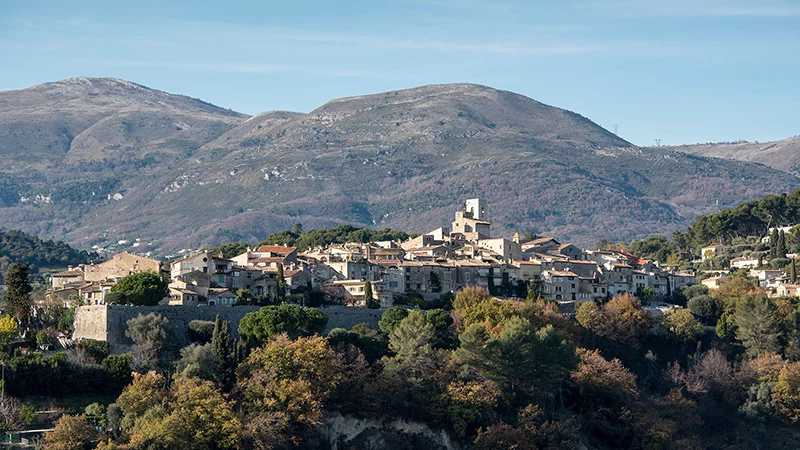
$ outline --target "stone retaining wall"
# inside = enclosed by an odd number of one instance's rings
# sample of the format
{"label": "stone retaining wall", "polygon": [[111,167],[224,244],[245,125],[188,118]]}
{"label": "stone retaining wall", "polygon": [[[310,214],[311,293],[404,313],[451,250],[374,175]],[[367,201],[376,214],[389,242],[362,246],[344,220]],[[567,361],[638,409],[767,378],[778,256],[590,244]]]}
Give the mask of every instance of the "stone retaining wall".
{"label": "stone retaining wall", "polygon": [[[221,319],[230,321],[233,336],[236,337],[240,320],[249,312],[257,311],[260,307],[252,306],[204,306],[200,307],[180,306],[164,306],[142,307],[115,305],[94,305],[78,307],[75,316],[73,339],[88,339],[108,341],[113,351],[124,351],[133,343],[125,336],[126,322],[140,314],[156,313],[167,318],[174,330],[179,346],[189,345],[188,325],[193,320],[202,320],[213,321],[218,314]],[[330,306],[319,309],[329,318],[324,334],[335,328],[349,329],[355,324],[365,322],[376,328],[384,310],[374,310],[342,306]]]}

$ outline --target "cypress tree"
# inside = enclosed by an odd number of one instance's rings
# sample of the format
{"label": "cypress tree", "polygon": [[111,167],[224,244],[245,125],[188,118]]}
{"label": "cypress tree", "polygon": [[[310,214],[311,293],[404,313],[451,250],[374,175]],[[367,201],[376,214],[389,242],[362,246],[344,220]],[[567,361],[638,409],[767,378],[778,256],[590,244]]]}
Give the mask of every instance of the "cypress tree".
{"label": "cypress tree", "polygon": [[285,303],[286,297],[286,286],[285,282],[283,264],[278,263],[277,272],[277,303],[281,304]]}
{"label": "cypress tree", "polygon": [[7,290],[4,297],[5,301],[5,309],[15,317],[20,323],[29,319],[33,305],[30,293],[32,289],[28,280],[29,272],[29,268],[28,264],[18,264],[16,263],[11,265],[5,277],[5,282]]}
{"label": "cypress tree", "polygon": [[379,302],[375,301],[372,289],[371,282],[369,281],[365,281],[364,286],[364,290],[365,306],[371,309],[377,309],[381,306]]}
{"label": "cypress tree", "polygon": [[769,252],[770,259],[774,259],[778,257],[777,254],[777,249],[779,236],[777,228],[772,231],[770,238],[770,254]]}
{"label": "cypress tree", "polygon": [[212,343],[213,353],[217,356],[218,360],[217,375],[219,384],[227,391],[233,386],[233,380],[234,358],[231,339],[230,322],[221,320],[217,314],[212,339]]}
{"label": "cypress tree", "polygon": [[792,258],[791,262],[790,273],[792,283],[796,283],[797,281],[796,262],[795,258]]}
{"label": "cypress tree", "polygon": [[782,229],[779,234],[778,240],[776,248],[776,258],[786,258],[786,241],[785,234]]}

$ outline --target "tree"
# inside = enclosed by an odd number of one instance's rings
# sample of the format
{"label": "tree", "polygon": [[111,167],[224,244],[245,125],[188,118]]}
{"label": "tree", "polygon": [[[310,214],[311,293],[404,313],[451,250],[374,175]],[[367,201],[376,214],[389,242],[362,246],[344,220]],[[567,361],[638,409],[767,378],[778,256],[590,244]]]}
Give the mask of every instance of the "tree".
{"label": "tree", "polygon": [[277,414],[285,417],[287,427],[292,427],[321,424],[323,417],[323,411],[331,394],[342,380],[344,367],[341,358],[329,345],[324,337],[316,336],[289,341],[284,335],[276,338],[266,345],[253,351],[237,370],[238,388],[242,395],[242,405],[247,417],[256,418],[265,413]]}
{"label": "tree", "polygon": [[525,432],[505,423],[500,423],[480,430],[471,448],[477,450],[536,450],[530,441],[530,439]]}
{"label": "tree", "polygon": [[781,330],[775,312],[775,305],[766,296],[747,296],[737,303],[734,315],[736,327],[735,336],[747,348],[747,352],[752,355],[759,355],[763,353],[777,353],[780,349]]}
{"label": "tree", "polygon": [[3,346],[7,345],[17,336],[18,330],[17,323],[14,318],[8,315],[0,316],[0,342]]}
{"label": "tree", "polygon": [[380,308],[380,302],[375,300],[372,288],[372,283],[369,281],[365,281],[364,285],[364,289],[365,307],[372,309],[376,309]]}
{"label": "tree", "polygon": [[120,406],[116,403],[112,403],[107,406],[106,412],[107,430],[112,433],[118,433],[120,430],[122,419],[122,410]]}
{"label": "tree", "polygon": [[180,350],[180,357],[175,363],[175,378],[193,377],[211,381],[219,380],[220,358],[215,354],[213,345],[209,343],[204,345],[192,344]]}
{"label": "tree", "polygon": [[56,423],[53,431],[45,435],[45,448],[49,450],[81,450],[87,447],[94,434],[89,424],[85,415],[63,415]]}
{"label": "tree", "polygon": [[238,332],[252,343],[266,342],[278,334],[287,333],[290,337],[307,336],[314,334],[322,333],[327,322],[327,318],[320,310],[313,308],[302,308],[296,305],[283,304],[275,306],[266,306],[257,311],[246,314],[240,322]]}
{"label": "tree", "polygon": [[636,378],[622,363],[619,359],[608,360],[603,357],[598,350],[578,349],[578,353],[580,360],[571,375],[572,380],[576,383],[585,402],[593,408],[599,408],[613,404],[626,403],[639,397],[636,382]]}
{"label": "tree", "polygon": [[277,280],[277,303],[281,304],[285,303],[286,297],[286,284],[284,274],[284,268],[282,263],[278,263],[276,278]]}
{"label": "tree", "polygon": [[153,306],[157,304],[168,295],[168,285],[169,281],[164,277],[153,272],[140,272],[121,278],[111,289],[111,293],[120,293],[124,295],[126,301],[130,304],[136,306]]}
{"label": "tree", "polygon": [[800,362],[789,362],[784,365],[772,390],[772,399],[776,405],[779,412],[792,422],[797,422],[800,418]]}
{"label": "tree", "polygon": [[781,229],[778,236],[778,240],[776,248],[776,253],[775,258],[786,258],[787,251],[786,250],[786,241],[785,232]]}
{"label": "tree", "polygon": [[433,325],[428,322],[423,311],[419,310],[414,310],[409,313],[407,317],[400,322],[389,335],[389,348],[396,356],[391,360],[395,363],[416,365],[419,361],[429,358],[433,355],[434,329]]}
{"label": "tree", "polygon": [[574,366],[574,347],[555,331],[551,324],[537,330],[527,319],[512,317],[503,322],[495,334],[490,333],[484,324],[474,324],[458,336],[462,346],[453,352],[456,362],[474,372],[497,383],[499,387],[510,394],[521,393],[538,397],[551,397],[557,394],[557,388]]}
{"label": "tree", "polygon": [[126,322],[128,328],[124,334],[134,342],[133,349],[133,363],[135,367],[152,369],[157,366],[161,359],[167,356],[168,345],[170,342],[169,323],[168,319],[162,316],[152,313],[145,315],[140,313],[136,317],[131,319]]}
{"label": "tree", "polygon": [[513,307],[507,302],[500,302],[490,296],[488,291],[482,288],[470,287],[466,287],[458,292],[453,302],[455,320],[458,325],[457,330],[462,331],[474,324],[486,324],[489,328],[493,328],[503,321],[515,315]]}
{"label": "tree", "polygon": [[119,392],[132,381],[131,357],[130,353],[109,355],[102,361],[101,366],[105,373],[109,389],[115,392]]}
{"label": "tree", "polygon": [[102,427],[106,427],[107,423],[106,410],[107,409],[100,404],[95,402],[88,405],[85,409],[85,415],[88,422],[95,426]]}
{"label": "tree", "polygon": [[229,390],[234,382],[234,368],[235,364],[232,344],[232,340],[229,321],[222,321],[218,315],[216,318],[212,340],[213,353],[217,359],[217,380],[224,390]]}
{"label": "tree", "polygon": [[[242,429],[241,422],[233,411],[225,396],[216,390],[212,382],[190,377],[182,377],[174,381],[168,393],[164,388],[165,380],[161,376],[152,373],[137,377],[129,388],[125,390],[118,400],[124,415],[122,427],[130,448],[182,448],[188,445],[192,448],[205,449],[235,449],[239,446]],[[139,402],[135,397],[136,393],[142,395]]]}
{"label": "tree", "polygon": [[770,259],[773,259],[779,257],[778,249],[779,245],[778,240],[779,242],[779,233],[777,228],[773,228],[770,238],[770,254],[769,252]]}
{"label": "tree", "polygon": [[32,289],[28,279],[29,275],[29,266],[26,264],[15,264],[10,266],[5,276],[6,291],[4,296],[5,304],[5,310],[14,316],[19,323],[29,320],[33,304],[30,294]]}
{"label": "tree", "polygon": [[381,331],[387,335],[389,335],[400,322],[408,316],[409,310],[405,308],[397,307],[393,307],[384,311],[378,324]]}
{"label": "tree", "polygon": [[189,324],[189,336],[192,342],[203,344],[211,342],[215,328],[215,322],[202,320],[192,320]]}
{"label": "tree", "polygon": [[699,318],[706,325],[715,325],[719,319],[722,311],[721,305],[713,298],[707,295],[700,295],[690,299],[687,304],[690,311]]}
{"label": "tree", "polygon": [[648,331],[650,324],[649,314],[641,308],[641,303],[636,298],[628,294],[623,294],[615,297],[601,307],[589,302],[581,304],[576,313],[576,319],[583,327],[591,330],[597,334],[638,348],[641,344],[640,340]]}
{"label": "tree", "polygon": [[702,325],[697,321],[689,310],[684,309],[666,312],[662,318],[662,327],[679,340],[684,342],[694,340],[702,329]]}

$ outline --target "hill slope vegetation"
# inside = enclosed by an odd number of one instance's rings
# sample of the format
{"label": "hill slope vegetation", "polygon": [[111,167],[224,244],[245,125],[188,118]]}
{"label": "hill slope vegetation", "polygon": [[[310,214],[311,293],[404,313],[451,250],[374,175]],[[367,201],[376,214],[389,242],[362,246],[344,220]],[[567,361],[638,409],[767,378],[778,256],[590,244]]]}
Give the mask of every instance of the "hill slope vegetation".
{"label": "hill slope vegetation", "polygon": [[[421,231],[448,223],[465,197],[487,198],[495,234],[529,231],[590,244],[601,237],[620,241],[688,226],[694,218],[746,200],[800,187],[797,177],[756,164],[700,157],[665,149],[640,149],[579,115],[509,92],[471,84],[440,85],[334,100],[309,113],[269,112],[249,118],[199,101],[152,90],[120,80],[76,79],[0,94],[0,134],[29,129],[40,120],[45,131],[62,122],[74,133],[42,135],[24,144],[8,141],[0,151],[15,160],[0,179],[8,188],[0,199],[0,222],[41,235],[58,237],[83,246],[140,238],[160,253],[233,241],[257,242],[271,233],[301,223],[308,229],[344,224]],[[64,90],[75,94],[50,116],[27,113],[52,98],[59,100]],[[89,125],[82,123],[84,109],[103,111]],[[20,155],[36,151],[49,156],[31,161]],[[19,126],[18,116],[26,119],[31,127]]]}

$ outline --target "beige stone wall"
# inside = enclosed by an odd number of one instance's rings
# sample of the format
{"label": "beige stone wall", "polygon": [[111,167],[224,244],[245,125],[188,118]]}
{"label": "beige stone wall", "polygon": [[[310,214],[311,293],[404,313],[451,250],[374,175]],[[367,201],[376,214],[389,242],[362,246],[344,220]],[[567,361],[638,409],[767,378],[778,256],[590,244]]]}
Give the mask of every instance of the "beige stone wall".
{"label": "beige stone wall", "polygon": [[[189,344],[188,327],[191,320],[215,320],[218,313],[222,320],[230,321],[232,334],[236,338],[240,320],[248,313],[260,309],[255,306],[204,306],[200,307],[188,306],[164,306],[142,307],[115,305],[93,305],[78,307],[75,317],[73,339],[90,339],[108,341],[114,352],[126,351],[132,343],[125,335],[126,322],[139,314],[155,313],[167,318],[173,329],[178,345],[184,346]],[[358,323],[365,322],[376,328],[383,312],[380,308],[375,310],[340,306],[319,308],[328,318],[325,334],[335,327],[349,329]]]}

